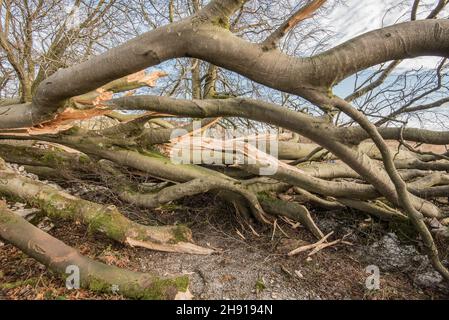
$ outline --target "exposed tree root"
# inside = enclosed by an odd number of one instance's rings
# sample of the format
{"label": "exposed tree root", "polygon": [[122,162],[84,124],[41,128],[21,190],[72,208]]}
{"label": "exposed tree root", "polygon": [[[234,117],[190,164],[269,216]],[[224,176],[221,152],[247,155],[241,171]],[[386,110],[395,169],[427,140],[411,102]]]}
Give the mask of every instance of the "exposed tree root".
{"label": "exposed tree root", "polygon": [[262,207],[269,213],[274,215],[287,217],[304,225],[314,236],[318,238],[322,238],[323,234],[322,232],[315,223],[306,207],[293,202],[289,202],[264,196],[263,195],[261,202]]}
{"label": "exposed tree root", "polygon": [[184,197],[196,195],[201,193],[205,193],[212,190],[227,190],[242,195],[248,203],[254,215],[260,222],[269,223],[256,196],[252,193],[239,186],[240,182],[235,182],[224,180],[215,179],[211,177],[207,180],[199,178],[185,183],[167,187],[157,193],[147,194],[127,192],[127,191],[121,193],[121,197],[127,201],[146,208],[156,208],[171,201],[178,200]]}
{"label": "exposed tree root", "polygon": [[307,191],[297,187],[295,187],[294,190],[299,196],[294,198],[296,199],[295,200],[301,203],[311,203],[325,209],[330,210],[334,210],[343,209],[344,207],[345,206],[335,201],[332,201],[324,199],[313,194]]}
{"label": "exposed tree root", "polygon": [[397,221],[404,222],[408,221],[408,217],[401,212],[390,207],[378,200],[377,203],[366,202],[352,199],[345,199],[339,198],[337,201],[347,206],[377,217],[385,221]]}

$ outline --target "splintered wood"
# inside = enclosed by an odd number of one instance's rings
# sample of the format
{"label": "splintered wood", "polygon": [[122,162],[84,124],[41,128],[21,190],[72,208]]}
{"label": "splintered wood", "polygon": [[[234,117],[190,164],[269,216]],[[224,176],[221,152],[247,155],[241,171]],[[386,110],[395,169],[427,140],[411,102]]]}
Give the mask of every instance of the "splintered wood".
{"label": "splintered wood", "polygon": [[132,83],[133,82],[137,82],[143,84],[144,84],[149,87],[155,87],[157,83],[157,80],[168,75],[166,72],[162,71],[156,71],[149,74],[148,75],[145,71],[141,71],[127,77],[128,82]]}
{"label": "splintered wood", "polygon": [[91,92],[70,99],[70,107],[65,108],[62,112],[58,113],[54,119],[33,127],[13,130],[8,130],[6,134],[21,135],[32,135],[55,134],[72,128],[75,121],[89,120],[95,117],[103,116],[107,115],[113,111],[104,106],[104,102],[113,99],[114,93],[123,92],[128,96],[135,94],[132,90],[144,87],[155,87],[158,79],[167,76],[167,72],[159,71],[148,73],[144,70],[138,72],[111,82]]}
{"label": "splintered wood", "polygon": [[106,115],[112,111],[106,109],[98,108],[83,110],[79,110],[71,108],[67,108],[67,109],[57,115],[55,119],[42,125],[25,129],[29,135],[54,134],[63,131],[67,130],[73,127],[73,121],[87,120],[96,117]]}

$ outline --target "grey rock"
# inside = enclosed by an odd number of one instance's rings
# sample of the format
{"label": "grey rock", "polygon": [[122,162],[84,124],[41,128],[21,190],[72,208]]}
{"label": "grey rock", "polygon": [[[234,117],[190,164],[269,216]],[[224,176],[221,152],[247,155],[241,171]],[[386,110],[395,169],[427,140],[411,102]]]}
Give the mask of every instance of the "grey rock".
{"label": "grey rock", "polygon": [[365,260],[368,262],[378,266],[382,271],[405,270],[413,266],[418,266],[423,264],[427,264],[427,258],[419,253],[414,246],[401,244],[396,234],[390,232],[381,239],[370,246],[366,248],[362,249]]}
{"label": "grey rock", "polygon": [[444,279],[443,278],[438,272],[433,270],[430,270],[424,273],[418,273],[415,277],[414,281],[416,285],[423,288],[427,288],[434,289],[440,287]]}

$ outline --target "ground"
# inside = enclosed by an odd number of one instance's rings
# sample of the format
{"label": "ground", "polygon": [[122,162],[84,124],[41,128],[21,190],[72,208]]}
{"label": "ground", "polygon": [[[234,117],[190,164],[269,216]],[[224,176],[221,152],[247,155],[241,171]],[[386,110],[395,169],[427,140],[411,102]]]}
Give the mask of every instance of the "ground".
{"label": "ground", "polygon": [[[50,233],[78,250],[83,254],[113,265],[143,272],[151,272],[161,275],[188,274],[191,279],[190,289],[196,299],[400,299],[449,299],[449,288],[429,267],[427,258],[418,252],[420,246],[414,246],[406,232],[392,233],[388,225],[371,219],[358,212],[312,212],[324,233],[335,231],[335,238],[344,237],[354,245],[344,244],[325,249],[307,260],[307,252],[290,258],[285,253],[307,242],[316,241],[304,227],[293,229],[283,222],[278,222],[282,229],[273,233],[273,229],[258,230],[259,236],[242,229],[235,216],[233,208],[221,202],[212,195],[202,195],[156,211],[142,210],[116,203],[131,218],[141,223],[155,224],[176,223],[186,224],[192,228],[196,243],[217,249],[217,253],[210,256],[198,256],[155,252],[143,249],[125,247],[97,234],[90,234],[84,226],[62,221],[53,221]],[[0,299],[124,299],[119,295],[101,295],[83,290],[71,291],[64,289],[64,283],[43,266],[10,245],[0,243]],[[370,265],[380,266],[380,290],[368,290],[365,281],[369,275],[365,269]],[[82,196],[87,199],[99,200],[100,196],[87,190]]]}

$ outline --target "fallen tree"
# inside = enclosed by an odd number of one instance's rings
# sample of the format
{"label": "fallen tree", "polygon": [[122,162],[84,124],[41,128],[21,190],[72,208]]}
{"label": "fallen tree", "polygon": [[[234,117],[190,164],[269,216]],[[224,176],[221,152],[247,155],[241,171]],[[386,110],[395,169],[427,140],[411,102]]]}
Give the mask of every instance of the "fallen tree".
{"label": "fallen tree", "polygon": [[[155,29],[89,60],[58,71],[38,83],[30,101],[23,99],[4,102],[0,105],[0,156],[7,162],[23,165],[26,170],[42,179],[98,179],[123,201],[151,209],[187,197],[209,192],[232,204],[246,225],[254,231],[253,224],[272,225],[279,216],[301,223],[324,244],[324,236],[307,209],[314,206],[330,210],[354,209],[382,220],[413,224],[424,243],[433,266],[449,281],[449,271],[441,262],[432,233],[447,235],[447,212],[439,203],[442,197],[449,198],[449,157],[447,152],[428,152],[410,144],[449,145],[449,132],[391,126],[388,120],[373,124],[367,116],[350,103],[377,88],[402,59],[428,55],[447,58],[449,50],[449,21],[435,18],[445,5],[439,4],[427,19],[402,23],[369,32],[315,56],[297,58],[284,53],[277,48],[284,35],[323,5],[325,1],[309,1],[260,43],[250,42],[232,33],[230,24],[235,13],[242,12],[247,1],[213,1],[187,18]],[[3,165],[0,171],[0,194],[21,199],[31,206],[41,208],[49,217],[83,222],[94,232],[101,232],[119,242],[133,246],[178,253],[210,254],[214,251],[193,244],[191,232],[184,226],[142,226],[126,218],[114,207],[88,202],[21,175]],[[193,58],[210,63],[204,78],[192,86],[192,99],[181,99],[168,96],[134,95],[130,90],[151,86],[166,73],[147,74],[141,70],[181,56]],[[230,70],[268,87],[301,97],[320,110],[320,116],[293,110],[264,100],[245,97],[219,96],[216,92],[218,67]],[[37,259],[59,270],[65,265],[52,265],[54,250],[71,253],[69,248],[18,219],[2,207],[1,237]],[[221,140],[197,135],[211,128],[223,125],[222,120],[235,118],[250,120],[287,130],[310,141],[304,142],[268,137],[269,143],[263,152],[250,144],[251,136]],[[345,99],[333,95],[332,88],[342,80],[360,71],[395,59],[378,79]],[[22,245],[35,234],[48,240],[48,248],[37,255]],[[113,124],[100,129],[82,127],[77,121],[98,116],[114,119]],[[146,285],[129,288],[132,297],[149,298],[173,298],[173,294],[147,294]],[[150,176],[158,182],[151,188],[124,174],[124,169],[134,170],[132,174]],[[181,148],[190,155],[200,154],[196,162],[176,163],[172,156]],[[393,120],[402,114],[441,105],[437,103],[422,108],[402,107],[383,118]],[[172,118],[203,119],[198,129],[194,123],[178,124]],[[95,264],[95,272],[109,284],[108,269]],[[353,124],[344,126],[336,120],[338,114],[346,114]],[[87,268],[93,262],[78,255],[75,262]],[[198,64],[192,66],[193,81],[198,78]],[[437,230],[429,230],[430,221],[439,221]],[[202,156],[213,152],[215,162]],[[261,172],[268,168],[276,168],[267,176]],[[165,284],[173,286],[172,281],[161,280]],[[19,234],[17,230],[35,230]],[[122,111],[135,112],[125,116]]]}

